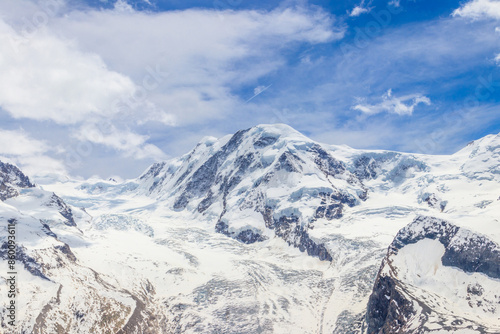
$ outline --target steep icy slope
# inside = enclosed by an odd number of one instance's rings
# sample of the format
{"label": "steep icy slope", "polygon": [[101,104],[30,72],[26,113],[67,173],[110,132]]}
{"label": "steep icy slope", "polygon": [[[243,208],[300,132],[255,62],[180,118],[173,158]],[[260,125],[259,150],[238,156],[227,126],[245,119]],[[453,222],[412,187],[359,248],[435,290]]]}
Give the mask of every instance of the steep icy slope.
{"label": "steep icy slope", "polygon": [[[21,292],[29,283],[28,296],[42,305],[49,304],[54,313],[39,318],[45,320],[45,333],[52,333],[49,328],[68,328],[67,333],[77,333],[99,325],[96,307],[105,295],[111,312],[100,325],[130,333],[178,333],[361,333],[369,328],[373,332],[385,327],[385,321],[379,321],[380,327],[370,327],[373,308],[367,308],[370,297],[378,288],[377,272],[398,232],[420,216],[433,216],[453,223],[453,227],[480,236],[484,242],[500,243],[499,158],[500,136],[488,136],[449,156],[431,156],[383,151],[367,151],[316,143],[285,125],[261,125],[220,139],[206,138],[185,156],[154,165],[138,178],[119,183],[112,180],[59,180],[34,189],[5,201],[0,211],[11,210],[33,217],[28,220],[19,219],[20,225],[38,226],[40,220],[52,221],[51,230],[57,237],[39,233],[25,236],[40,244],[49,240],[61,246],[68,245],[76,261],[64,264],[58,271],[40,265],[40,273],[63,285],[60,300],[71,300],[71,304],[57,304],[57,289],[50,290],[42,281],[19,280]],[[494,333],[494,315],[478,310],[477,302],[487,303],[478,294],[477,282],[485,289],[483,295],[495,288],[479,280],[469,280],[471,305],[436,289],[445,283],[443,271],[453,267],[438,264],[446,246],[428,237],[405,245],[391,260],[397,265],[400,285],[415,286],[419,293],[403,297],[415,306],[425,302],[432,311],[419,312],[430,320],[411,322],[413,333],[426,326],[446,333],[472,325]],[[78,286],[69,277],[78,277],[77,282],[90,282],[95,292],[73,298],[70,292]],[[40,263],[56,263],[57,253],[46,252]],[[53,195],[54,191],[73,214],[75,226],[62,214],[69,211]],[[35,325],[38,313],[31,311],[23,328]],[[444,304],[456,301],[461,306],[450,311]],[[430,276],[428,286],[417,281],[418,277]],[[439,275],[434,277],[428,272],[437,265]],[[43,198],[44,207],[33,199]],[[417,256],[427,253],[426,262]],[[459,318],[464,324],[451,324]],[[76,207],[85,207],[87,214]]]}

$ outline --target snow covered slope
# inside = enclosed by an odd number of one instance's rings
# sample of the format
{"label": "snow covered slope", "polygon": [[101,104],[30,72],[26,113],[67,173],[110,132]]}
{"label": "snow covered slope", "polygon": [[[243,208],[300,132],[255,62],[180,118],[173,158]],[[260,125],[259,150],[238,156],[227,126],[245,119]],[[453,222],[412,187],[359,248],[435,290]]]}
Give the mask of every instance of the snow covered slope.
{"label": "snow covered slope", "polygon": [[[24,187],[6,182],[18,192],[0,204],[1,224],[16,219],[20,244],[35,261],[38,272],[27,271],[19,280],[22,320],[16,329],[39,333],[121,332],[130,333],[397,333],[397,328],[405,328],[404,333],[418,333],[435,330],[445,333],[463,332],[496,333],[500,313],[495,295],[498,279],[476,268],[498,265],[498,259],[481,256],[473,268],[448,254],[475,254],[472,249],[495,249],[500,242],[500,135],[491,135],[474,142],[455,154],[448,156],[431,156],[384,151],[368,151],[316,143],[286,125],[261,125],[220,139],[205,138],[189,153],[179,158],[153,165],[136,179],[121,182],[94,179],[82,181],[57,178],[52,182],[45,178],[41,187]],[[447,243],[432,233],[434,226],[443,226],[448,236]],[[462,251],[463,240],[473,240]],[[393,294],[378,293],[386,288]],[[2,244],[6,235],[4,230],[0,236]]]}
{"label": "snow covered slope", "polygon": [[[115,332],[126,319],[135,303],[131,295],[106,283],[99,273],[81,264],[70,247],[84,247],[89,242],[78,227],[90,222],[90,216],[81,210],[67,205],[62,199],[55,194],[35,187],[25,175],[13,165],[1,164],[4,189],[9,189],[8,194],[0,204],[0,219],[2,223],[0,230],[0,257],[2,261],[2,279],[13,277],[5,272],[15,272],[16,281],[15,298],[7,298],[10,294],[10,285],[0,285],[0,294],[2,296],[1,333],[32,333]],[[16,262],[13,268],[7,265],[11,248],[7,238],[10,234],[15,236],[15,256]],[[15,326],[7,323],[13,319],[6,316],[11,314],[5,309],[10,300],[15,300],[17,308]],[[15,232],[7,233],[8,223]],[[111,322],[102,317],[113,317]]]}

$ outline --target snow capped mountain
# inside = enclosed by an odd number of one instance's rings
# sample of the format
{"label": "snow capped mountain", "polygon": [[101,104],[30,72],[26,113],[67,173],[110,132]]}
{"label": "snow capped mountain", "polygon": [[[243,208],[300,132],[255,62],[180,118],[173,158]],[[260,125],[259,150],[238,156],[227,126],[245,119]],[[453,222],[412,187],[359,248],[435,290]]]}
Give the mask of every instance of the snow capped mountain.
{"label": "snow capped mountain", "polygon": [[311,239],[308,233],[317,218],[329,220],[342,218],[344,207],[352,207],[366,199],[367,191],[357,176],[346,169],[345,164],[336,159],[321,146],[287,126],[260,126],[238,132],[231,137],[216,141],[210,138],[203,141],[189,154],[170,163],[155,164],[139,178],[139,188],[147,195],[166,200],[173,210],[187,210],[195,213],[196,219],[216,220],[215,230],[245,243],[252,243],[278,236],[302,250],[323,260],[331,260],[331,256],[323,245]]}
{"label": "snow capped mountain", "polygon": [[[91,179],[84,182],[60,178],[36,187],[15,166],[1,164],[0,216],[3,223],[0,235],[2,266],[7,269],[7,223],[16,222],[18,253],[18,320],[14,332],[61,333],[387,333],[497,333],[500,314],[498,295],[500,226],[500,135],[491,135],[474,142],[451,156],[432,156],[384,151],[369,151],[317,143],[285,125],[261,125],[220,139],[205,137],[191,152],[177,159],[154,164],[135,180],[123,181]],[[5,305],[0,328],[8,329]],[[7,294],[5,285],[0,287],[0,294]]]}

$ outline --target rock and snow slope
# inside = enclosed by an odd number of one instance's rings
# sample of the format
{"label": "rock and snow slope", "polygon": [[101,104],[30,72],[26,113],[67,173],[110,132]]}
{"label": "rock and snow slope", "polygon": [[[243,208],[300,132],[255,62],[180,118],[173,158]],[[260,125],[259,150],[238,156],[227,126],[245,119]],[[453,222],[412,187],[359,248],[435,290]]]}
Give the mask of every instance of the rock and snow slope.
{"label": "rock and snow slope", "polygon": [[[500,306],[493,293],[498,290],[498,278],[480,268],[499,266],[494,250],[500,242],[500,135],[491,135],[476,141],[452,156],[431,156],[382,151],[364,151],[316,143],[285,125],[261,125],[220,139],[206,138],[185,156],[154,165],[138,178],[120,183],[102,180],[46,182],[38,188],[22,177],[3,178],[9,198],[0,203],[0,214],[4,226],[10,218],[18,222],[19,244],[30,264],[19,281],[20,321],[16,329],[39,333],[118,332],[127,333],[419,333],[428,331],[495,333],[498,329]],[[487,248],[478,259],[458,256]],[[444,226],[447,242],[432,230],[435,226]]]}
{"label": "rock and snow slope", "polygon": [[369,301],[367,315],[368,333],[424,333],[449,331],[455,333],[500,333],[499,315],[500,301],[500,248],[498,244],[483,236],[439,219],[419,216],[413,223],[400,230],[390,246],[375,283],[374,290]]}

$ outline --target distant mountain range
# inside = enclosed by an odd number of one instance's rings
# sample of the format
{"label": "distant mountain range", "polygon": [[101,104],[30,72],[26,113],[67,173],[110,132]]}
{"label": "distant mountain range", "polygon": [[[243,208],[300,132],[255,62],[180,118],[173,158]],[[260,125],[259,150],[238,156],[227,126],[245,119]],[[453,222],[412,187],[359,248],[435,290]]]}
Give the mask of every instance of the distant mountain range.
{"label": "distant mountain range", "polygon": [[[500,135],[490,135],[476,141],[452,155],[436,156],[385,151],[360,150],[317,143],[286,125],[260,125],[219,139],[207,137],[183,157],[154,164],[136,179],[120,182],[95,179],[81,181],[59,178],[36,185],[15,166],[0,162],[0,264],[2,277],[8,280],[8,224],[16,225],[17,317],[14,328],[8,322],[8,298],[2,298],[1,332],[14,333],[395,333],[500,333]],[[7,296],[7,285],[0,285],[0,295]]]}

